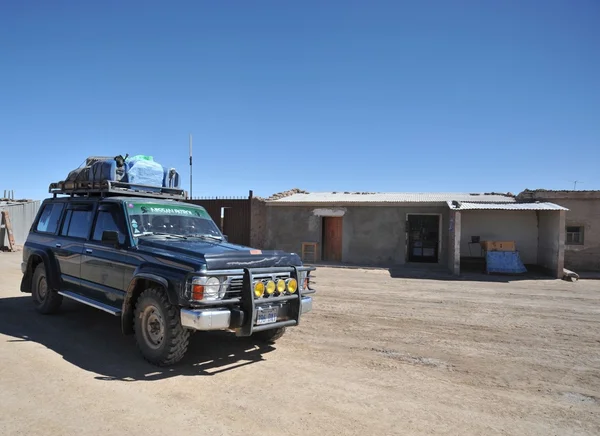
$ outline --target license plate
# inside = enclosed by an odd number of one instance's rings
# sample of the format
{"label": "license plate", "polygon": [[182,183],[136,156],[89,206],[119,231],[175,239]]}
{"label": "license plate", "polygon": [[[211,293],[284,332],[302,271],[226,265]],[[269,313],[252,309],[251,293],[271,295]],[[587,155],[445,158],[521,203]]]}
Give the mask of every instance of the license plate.
{"label": "license plate", "polygon": [[258,308],[257,315],[257,319],[256,324],[259,325],[267,324],[276,322],[278,313],[278,307],[273,307],[269,308]]}

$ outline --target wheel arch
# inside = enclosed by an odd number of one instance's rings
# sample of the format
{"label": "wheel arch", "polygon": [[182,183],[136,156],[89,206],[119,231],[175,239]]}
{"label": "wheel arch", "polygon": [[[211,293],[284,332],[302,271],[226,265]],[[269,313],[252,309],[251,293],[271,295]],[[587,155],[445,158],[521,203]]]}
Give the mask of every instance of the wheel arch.
{"label": "wheel arch", "polygon": [[169,292],[169,283],[165,278],[155,274],[147,273],[138,273],[133,277],[128,286],[126,294],[123,303],[122,309],[121,324],[122,332],[126,335],[130,335],[134,333],[133,326],[134,311],[136,302],[139,296],[143,291],[152,287],[160,287],[166,294],[171,303],[176,303],[176,297],[174,300],[171,292]]}
{"label": "wheel arch", "polygon": [[47,253],[41,250],[34,251],[28,256],[26,269],[22,279],[20,288],[21,292],[30,293],[32,292],[32,281],[35,270],[39,264],[43,264],[46,271],[46,275],[50,288],[56,290],[60,290],[60,280],[58,275],[56,269],[52,268],[52,263]]}

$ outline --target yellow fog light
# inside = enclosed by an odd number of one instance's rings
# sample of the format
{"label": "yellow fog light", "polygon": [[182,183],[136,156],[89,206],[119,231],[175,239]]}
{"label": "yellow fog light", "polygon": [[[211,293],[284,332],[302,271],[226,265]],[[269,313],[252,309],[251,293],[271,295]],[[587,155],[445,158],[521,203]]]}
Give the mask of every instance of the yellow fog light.
{"label": "yellow fog light", "polygon": [[258,298],[262,297],[264,294],[265,290],[265,286],[263,282],[256,282],[254,285],[254,295]]}
{"label": "yellow fog light", "polygon": [[270,280],[266,282],[266,291],[268,295],[272,295],[275,291],[276,289],[276,285],[274,281]]}
{"label": "yellow fog light", "polygon": [[296,292],[298,284],[297,283],[296,279],[295,279],[292,278],[287,280],[287,290],[292,294]]}
{"label": "yellow fog light", "polygon": [[280,279],[280,280],[277,281],[277,290],[279,294],[283,294],[284,293],[286,288],[286,284],[285,281]]}

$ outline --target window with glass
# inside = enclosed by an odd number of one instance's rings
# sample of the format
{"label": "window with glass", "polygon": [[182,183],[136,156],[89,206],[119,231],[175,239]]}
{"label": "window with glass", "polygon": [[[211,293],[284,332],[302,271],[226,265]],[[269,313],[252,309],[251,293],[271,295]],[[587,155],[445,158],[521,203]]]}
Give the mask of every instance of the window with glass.
{"label": "window with glass", "polygon": [[45,205],[40,215],[36,228],[36,232],[49,233],[55,233],[58,228],[58,226],[62,212],[64,208],[64,203],[54,203]]}
{"label": "window with glass", "polygon": [[104,231],[116,231],[119,236],[119,243],[124,245],[125,239],[125,235],[123,229],[118,225],[119,221],[118,211],[115,208],[110,210],[100,210],[97,215],[96,222],[94,227],[94,231],[92,236],[92,240],[100,242]]}
{"label": "window with glass", "polygon": [[91,228],[93,214],[91,210],[68,210],[61,229],[61,235],[76,238],[87,239]]}
{"label": "window with glass", "polygon": [[203,207],[187,204],[176,203],[172,204],[147,201],[133,201],[125,203],[130,227],[133,236],[138,237],[152,235],[167,235],[205,238],[223,240],[223,235],[208,213]]}
{"label": "window with glass", "polygon": [[566,226],[566,244],[571,245],[582,245],[584,242],[584,228],[581,226]]}

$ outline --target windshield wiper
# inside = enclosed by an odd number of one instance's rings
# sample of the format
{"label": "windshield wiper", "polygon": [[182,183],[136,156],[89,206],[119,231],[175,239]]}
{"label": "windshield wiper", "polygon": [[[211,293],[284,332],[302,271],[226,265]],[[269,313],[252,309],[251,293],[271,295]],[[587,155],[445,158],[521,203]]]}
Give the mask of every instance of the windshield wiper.
{"label": "windshield wiper", "polygon": [[171,237],[183,239],[187,239],[187,236],[162,232],[156,232],[151,231],[147,232],[144,232],[139,234],[135,234],[134,237],[146,236],[153,235],[157,235]]}
{"label": "windshield wiper", "polygon": [[223,238],[218,236],[207,234],[195,234],[189,236],[205,239],[210,239],[218,241],[223,241]]}

